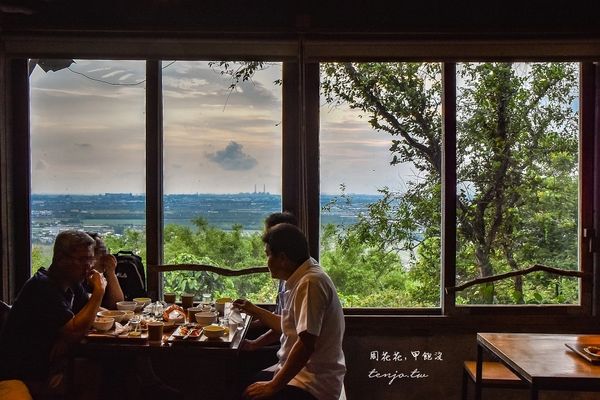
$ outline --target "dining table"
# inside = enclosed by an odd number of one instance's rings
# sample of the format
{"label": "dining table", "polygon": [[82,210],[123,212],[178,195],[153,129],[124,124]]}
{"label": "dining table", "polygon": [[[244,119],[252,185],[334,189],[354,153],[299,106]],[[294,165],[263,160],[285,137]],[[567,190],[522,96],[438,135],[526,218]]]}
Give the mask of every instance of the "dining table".
{"label": "dining table", "polygon": [[235,332],[221,340],[208,340],[191,338],[173,337],[173,331],[164,332],[161,341],[149,341],[146,333],[140,337],[129,337],[125,335],[112,337],[109,333],[102,335],[91,332],[75,347],[72,354],[73,358],[81,358],[95,361],[104,366],[116,365],[135,375],[136,361],[141,357],[150,359],[156,372],[167,384],[179,388],[188,393],[209,393],[212,399],[227,400],[235,398],[240,367],[240,347],[249,329],[252,318],[245,314],[243,321]]}
{"label": "dining table", "polygon": [[511,370],[529,386],[530,400],[538,400],[539,392],[545,390],[568,391],[600,392],[600,356],[596,359],[593,354],[588,357],[582,350],[588,347],[600,346],[600,335],[586,334],[519,333],[477,333],[477,372],[475,385],[476,391],[476,399],[480,400],[482,393],[482,363],[485,352],[492,354]]}

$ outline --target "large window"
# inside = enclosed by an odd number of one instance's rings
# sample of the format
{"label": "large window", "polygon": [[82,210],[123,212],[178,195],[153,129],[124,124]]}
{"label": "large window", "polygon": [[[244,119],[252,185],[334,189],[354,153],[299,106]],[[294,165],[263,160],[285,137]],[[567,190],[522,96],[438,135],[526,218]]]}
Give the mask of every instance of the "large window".
{"label": "large window", "polygon": [[[583,118],[593,96],[585,96],[590,80],[578,62],[324,62],[302,69],[295,62],[161,61],[160,78],[151,82],[162,94],[162,143],[155,140],[161,131],[146,127],[146,113],[161,109],[147,106],[145,61],[37,60],[31,62],[30,84],[32,269],[48,265],[53,238],[60,229],[75,228],[104,233],[112,251],[127,249],[162,260],[164,264],[204,264],[233,269],[266,265],[261,236],[265,216],[285,207],[296,212],[313,245],[319,244],[319,261],[334,280],[345,308],[415,308],[414,313],[443,312],[449,307],[477,312],[475,305],[566,305],[588,310],[592,291],[585,279],[538,273],[474,285],[454,293],[452,286],[482,278],[519,271],[537,264],[580,273],[590,272],[590,255],[581,253],[583,228],[593,226],[591,175],[584,166],[593,166],[593,152],[581,144],[594,135],[590,118]],[[151,292],[169,291],[248,298],[256,302],[273,302],[277,286],[267,273],[233,278],[202,272],[171,272],[151,278]],[[146,197],[163,206],[163,221],[148,214],[148,226],[163,226],[162,243],[146,234]],[[163,158],[162,172],[146,171],[145,157],[160,152]],[[146,193],[145,174],[162,179],[162,184]],[[145,143],[159,143],[155,150]]]}
{"label": "large window", "polygon": [[45,59],[41,60],[30,60],[31,182],[32,270],[49,266],[51,259],[51,246],[57,233],[66,229],[80,229],[102,233],[112,250],[127,249],[143,253],[145,249],[144,237],[145,225],[145,65],[144,61],[76,60]]}
{"label": "large window", "polygon": [[[579,68],[577,63],[460,63],[457,68],[457,280],[462,281],[520,270],[539,264],[571,270],[578,270],[578,210]],[[542,303],[579,304],[579,282],[577,278],[559,276],[540,272],[491,283],[477,285],[457,294],[457,304],[537,304]]]}
{"label": "large window", "polygon": [[[203,264],[233,269],[267,265],[261,238],[265,216],[281,210],[282,136],[281,129],[282,111],[280,63],[266,63],[252,73],[252,79],[236,82],[233,72],[245,67],[248,63],[235,63],[192,61],[163,61],[164,135],[164,261],[169,264],[188,263]],[[259,302],[273,302],[276,294],[276,285],[268,274],[258,274],[236,278],[225,277],[205,272],[169,272],[164,274],[164,290],[197,294],[208,293],[216,297],[246,297]]]}
{"label": "large window", "polygon": [[321,88],[322,94],[320,152],[321,156],[322,227],[321,232],[321,262],[333,279],[346,307],[434,307],[440,305],[440,160],[441,132],[441,64],[425,63],[325,63],[321,69]]}

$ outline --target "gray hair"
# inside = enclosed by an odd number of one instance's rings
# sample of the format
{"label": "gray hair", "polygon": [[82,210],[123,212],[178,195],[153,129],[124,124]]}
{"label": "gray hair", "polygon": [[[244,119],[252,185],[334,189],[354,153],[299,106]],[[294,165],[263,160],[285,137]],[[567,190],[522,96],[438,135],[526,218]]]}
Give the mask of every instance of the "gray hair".
{"label": "gray hair", "polygon": [[55,240],[53,251],[53,263],[63,257],[70,254],[75,250],[84,247],[95,246],[95,240],[86,233],[82,231],[74,230],[65,230],[58,234]]}

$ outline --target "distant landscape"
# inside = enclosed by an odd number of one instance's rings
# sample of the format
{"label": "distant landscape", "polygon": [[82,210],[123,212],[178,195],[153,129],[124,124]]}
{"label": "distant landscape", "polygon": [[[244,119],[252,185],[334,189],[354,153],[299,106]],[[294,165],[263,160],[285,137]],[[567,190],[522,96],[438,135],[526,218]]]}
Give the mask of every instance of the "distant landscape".
{"label": "distant landscape", "polygon": [[[36,245],[47,245],[52,244],[57,233],[61,230],[72,228],[98,232],[102,234],[110,233],[120,235],[127,229],[144,230],[145,224],[145,196],[127,193],[107,193],[95,195],[61,195],[35,194],[31,196],[32,243]],[[236,194],[174,194],[164,196],[164,223],[192,226],[192,219],[202,217],[211,225],[220,229],[229,230],[236,224],[242,225],[244,231],[254,232],[262,229],[264,219],[268,214],[281,210],[281,196],[268,193],[240,193]],[[374,195],[350,194],[351,202],[338,201],[321,214],[321,224],[347,225],[355,222],[358,214],[367,211],[368,205],[376,201],[381,197]],[[337,197],[332,195],[321,195],[321,206],[329,204]]]}

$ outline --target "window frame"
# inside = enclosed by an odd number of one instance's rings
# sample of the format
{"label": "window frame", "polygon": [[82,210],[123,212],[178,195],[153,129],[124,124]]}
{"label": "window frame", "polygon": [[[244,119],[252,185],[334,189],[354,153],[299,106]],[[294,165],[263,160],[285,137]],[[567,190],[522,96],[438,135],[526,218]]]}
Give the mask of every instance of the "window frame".
{"label": "window frame", "polygon": [[[346,315],[436,315],[461,317],[465,315],[538,315],[595,316],[600,305],[600,274],[593,275],[594,266],[598,264],[598,248],[591,240],[597,236],[600,217],[594,211],[600,209],[599,181],[600,147],[598,135],[600,120],[596,98],[600,79],[600,69],[593,61],[600,57],[600,41],[568,40],[410,40],[402,39],[346,40],[323,37],[292,39],[170,39],[114,37],[98,34],[81,38],[58,35],[33,38],[25,35],[3,36],[0,63],[4,114],[0,116],[1,158],[3,167],[0,175],[2,214],[2,298],[11,301],[29,276],[30,254],[30,206],[28,200],[30,195],[29,110],[27,58],[144,59],[147,63],[146,189],[147,203],[147,244],[148,264],[160,263],[162,254],[162,124],[160,82],[160,59],[212,59],[281,61],[284,67],[283,110],[283,161],[282,206],[299,215],[300,226],[308,236],[312,254],[318,254],[319,217],[319,109],[319,63],[327,61],[443,61],[444,90],[443,103],[443,146],[446,150],[443,162],[442,223],[441,307],[432,309],[345,309]],[[455,176],[453,148],[456,134],[455,103],[456,94],[455,61],[504,61],[572,61],[581,63],[579,243],[580,270],[589,275],[581,280],[581,301],[579,306],[455,306],[453,295],[446,295],[443,288],[455,285]],[[149,274],[148,283],[151,294],[157,297],[160,286],[158,275]]]}

